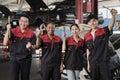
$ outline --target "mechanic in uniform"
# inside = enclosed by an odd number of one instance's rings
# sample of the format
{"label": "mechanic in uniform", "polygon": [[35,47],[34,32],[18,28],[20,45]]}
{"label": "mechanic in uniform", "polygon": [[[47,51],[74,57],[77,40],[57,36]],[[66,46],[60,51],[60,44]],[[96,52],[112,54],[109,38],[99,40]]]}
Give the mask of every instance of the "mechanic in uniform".
{"label": "mechanic in uniform", "polygon": [[109,68],[109,48],[108,44],[109,36],[111,35],[112,31],[115,21],[115,17],[117,13],[118,12],[114,9],[112,9],[110,10],[112,17],[111,22],[108,26],[101,28],[98,27],[98,18],[97,16],[92,14],[87,17],[87,23],[90,27],[91,28],[90,31],[87,32],[84,37],[86,46],[87,46],[87,69],[90,73],[91,75],[91,79],[94,80],[110,80],[112,79],[111,76]]}
{"label": "mechanic in uniform", "polygon": [[62,44],[63,47],[62,48],[63,50],[61,51],[65,51],[64,63],[65,65],[66,73],[67,71],[68,80],[79,80],[79,74],[82,69],[83,69],[83,64],[84,66],[83,62],[84,62],[83,58],[83,54],[85,53],[84,41],[80,36],[80,29],[78,25],[76,24],[72,24],[70,27],[70,29],[72,36],[66,38],[65,33],[64,36],[63,46]]}
{"label": "mechanic in uniform", "polygon": [[36,42],[36,36],[32,30],[28,28],[30,27],[28,27],[29,25],[29,19],[30,19],[28,15],[24,14],[21,14],[20,17],[19,22],[19,26],[15,28],[12,28],[11,24],[9,24],[7,25],[7,29],[6,34],[5,34],[3,43],[4,45],[8,45],[10,41],[10,45],[11,44],[9,48],[10,48],[10,57],[11,73],[11,77],[12,79],[10,80],[19,80],[19,75],[21,72],[21,80],[30,80],[29,76],[30,74],[31,63],[32,57],[32,53],[35,48],[34,46]]}
{"label": "mechanic in uniform", "polygon": [[62,44],[62,40],[56,35],[54,35],[55,24],[53,22],[50,22],[46,23],[46,28],[47,34],[43,35],[40,34],[42,33],[41,30],[37,33],[37,37],[36,46],[37,48],[41,47],[42,49],[41,65],[42,77],[42,79],[40,80],[51,80],[49,79],[55,80],[59,80],[61,79],[61,75],[60,71],[61,73],[63,69],[63,65],[62,65],[63,63],[61,59],[62,55],[61,51],[62,49],[61,50]]}

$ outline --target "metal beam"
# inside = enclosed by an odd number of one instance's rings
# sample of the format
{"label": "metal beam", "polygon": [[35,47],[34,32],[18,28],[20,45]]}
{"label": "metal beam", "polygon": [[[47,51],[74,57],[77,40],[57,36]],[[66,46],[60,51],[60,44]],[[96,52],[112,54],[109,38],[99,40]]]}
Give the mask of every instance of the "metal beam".
{"label": "metal beam", "polygon": [[15,0],[2,0],[4,1],[0,3],[3,5],[6,5],[14,2],[14,3],[18,1]]}

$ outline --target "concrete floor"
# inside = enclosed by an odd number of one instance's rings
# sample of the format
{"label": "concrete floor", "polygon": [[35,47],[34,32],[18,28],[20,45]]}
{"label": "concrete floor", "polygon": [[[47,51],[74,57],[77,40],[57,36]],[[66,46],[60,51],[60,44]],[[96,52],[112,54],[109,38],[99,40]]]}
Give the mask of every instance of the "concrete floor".
{"label": "concrete floor", "polygon": [[[1,53],[2,53],[0,49],[0,52],[0,80],[10,80],[10,73],[11,75],[10,70],[10,65],[9,61],[5,60],[4,60],[2,56],[3,56]],[[35,54],[35,56],[33,53],[32,66],[31,67],[30,80],[41,80],[40,69],[40,65],[38,56],[40,56]],[[80,78],[82,78],[80,80],[89,80],[91,79],[86,79],[85,76],[86,75],[87,75],[86,71],[83,69],[80,74]],[[67,79],[66,70],[63,71],[64,75],[63,73],[62,76],[61,80],[69,80]]]}
{"label": "concrete floor", "polygon": [[[5,61],[2,59],[0,59],[0,80],[10,80],[10,70],[9,61]],[[32,63],[31,69],[30,80],[41,80],[41,78],[39,70],[39,62],[38,58],[36,59],[37,58],[33,58]],[[60,80],[68,80],[62,77],[62,79]]]}

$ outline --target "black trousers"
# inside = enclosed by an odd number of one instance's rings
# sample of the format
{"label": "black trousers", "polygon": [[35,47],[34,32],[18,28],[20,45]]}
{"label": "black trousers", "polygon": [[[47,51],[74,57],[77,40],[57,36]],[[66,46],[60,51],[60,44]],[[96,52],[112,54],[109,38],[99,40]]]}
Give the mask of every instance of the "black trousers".
{"label": "black trousers", "polygon": [[94,80],[112,80],[111,74],[108,63],[106,62],[99,62],[101,63],[96,63],[90,64],[91,68],[90,67],[91,70],[91,74],[90,72],[91,76],[91,79]]}
{"label": "black trousers", "polygon": [[[10,63],[11,63],[11,80],[19,80],[20,78],[19,78],[19,75],[21,75],[21,80],[30,80],[29,75],[30,75],[30,68],[31,68],[31,59],[23,59],[23,60],[10,60]],[[21,73],[21,74],[20,74]]]}
{"label": "black trousers", "polygon": [[61,78],[60,67],[47,67],[47,65],[41,65],[42,77],[42,79],[40,80],[61,80]]}

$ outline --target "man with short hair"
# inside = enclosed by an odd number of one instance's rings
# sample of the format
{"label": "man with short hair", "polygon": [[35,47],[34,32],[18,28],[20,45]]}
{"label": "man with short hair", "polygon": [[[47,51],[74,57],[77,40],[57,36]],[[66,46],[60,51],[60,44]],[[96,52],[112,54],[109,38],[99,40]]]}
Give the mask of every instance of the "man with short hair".
{"label": "man with short hair", "polygon": [[87,32],[84,38],[85,39],[85,43],[87,48],[87,69],[91,74],[91,79],[94,80],[111,80],[111,77],[109,67],[109,48],[108,44],[109,36],[111,35],[112,29],[114,25],[115,21],[115,17],[117,12],[115,9],[111,9],[111,12],[112,18],[111,22],[107,27],[101,28],[98,27],[98,17],[95,15],[89,15],[87,18],[87,23],[90,27],[91,28],[90,31]]}
{"label": "man with short hair", "polygon": [[41,47],[42,48],[42,52],[41,65],[42,75],[42,79],[40,80],[52,80],[50,79],[55,80],[61,80],[61,75],[60,71],[61,73],[63,69],[62,61],[61,56],[62,58],[62,52],[61,54],[62,46],[62,40],[58,36],[54,34],[55,24],[52,22],[48,22],[46,25],[46,29],[47,33],[45,35],[41,35],[41,29],[40,32],[39,31],[37,35],[36,46],[37,48]]}
{"label": "man with short hair", "polygon": [[32,55],[32,51],[33,51],[36,40],[36,37],[33,31],[30,29],[29,29],[28,25],[29,27],[29,16],[25,14],[21,14],[20,17],[19,22],[19,26],[15,28],[12,28],[11,24],[8,24],[7,26],[7,30],[5,35],[4,38],[3,44],[7,46],[9,43],[10,41],[10,48],[9,46],[10,50],[9,48],[10,52],[10,57],[11,73],[11,77],[12,79],[10,80],[19,80],[19,75],[21,72],[21,80],[30,80],[29,76],[30,74],[31,63]]}

